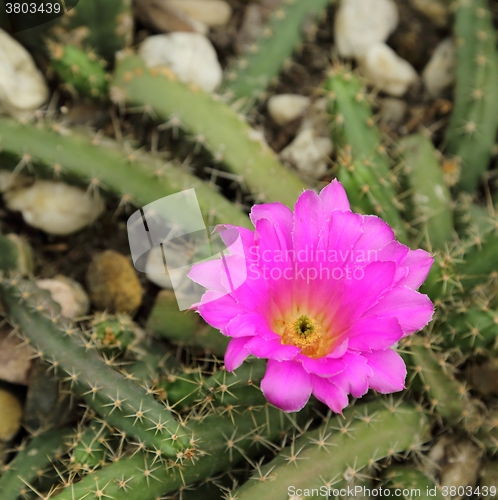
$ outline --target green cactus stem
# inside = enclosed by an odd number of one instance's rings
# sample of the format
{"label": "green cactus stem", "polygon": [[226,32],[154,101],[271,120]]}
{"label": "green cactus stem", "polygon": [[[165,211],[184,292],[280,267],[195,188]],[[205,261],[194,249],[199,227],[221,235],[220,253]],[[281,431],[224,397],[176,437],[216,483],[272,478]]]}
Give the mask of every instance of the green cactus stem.
{"label": "green cactus stem", "polygon": [[237,175],[241,183],[247,186],[258,201],[274,202],[279,201],[292,208],[298,196],[306,186],[295,173],[285,168],[278,160],[276,155],[269,147],[258,133],[247,124],[244,118],[240,116],[218,97],[208,94],[192,84],[188,85],[178,81],[176,75],[167,67],[148,68],[138,56],[127,56],[120,60],[116,68],[111,88],[111,97],[115,102],[142,106],[153,111],[158,118],[167,122],[173,118],[211,152],[214,157],[222,160],[228,170]]}
{"label": "green cactus stem", "polygon": [[[353,407],[344,412],[346,418],[338,417],[332,419],[315,431],[310,431],[290,444],[291,446],[281,451],[275,459],[266,465],[258,468],[256,474],[236,492],[238,500],[258,499],[263,498],[269,500],[285,498],[287,494],[293,496],[306,496],[305,490],[334,488],[334,484],[347,477],[352,477],[361,469],[374,464],[383,457],[390,457],[401,452],[417,448],[429,438],[429,422],[425,416],[407,404],[384,405],[381,401]],[[288,490],[291,485],[294,491]]]}
{"label": "green cactus stem", "polygon": [[94,185],[106,187],[125,201],[142,206],[185,189],[194,188],[202,212],[208,225],[227,222],[246,227],[252,227],[249,218],[223,197],[198,178],[171,164],[157,164],[153,158],[145,154],[136,155],[123,152],[118,145],[111,141],[93,140],[69,131],[60,126],[53,125],[53,130],[28,124],[21,124],[6,118],[0,118],[0,147],[4,153],[8,153],[16,157],[28,159],[35,164],[39,163],[56,171],[68,172],[88,180]]}
{"label": "green cactus stem", "polygon": [[69,429],[54,429],[37,434],[29,442],[22,445],[19,449],[13,460],[3,468],[3,473],[0,477],[0,490],[2,500],[18,500],[22,490],[27,488],[40,476],[39,472],[45,470],[54,461],[67,451],[67,447],[66,442],[71,433]]}
{"label": "green cactus stem", "polygon": [[420,227],[421,239],[430,244],[432,248],[440,248],[452,240],[453,234],[453,219],[451,207],[451,198],[449,190],[444,181],[443,174],[440,168],[437,153],[430,139],[420,134],[416,134],[401,139],[399,143],[400,150],[405,163],[405,169],[412,194],[415,220],[421,222]]}
{"label": "green cactus stem", "polygon": [[71,387],[83,396],[88,405],[109,424],[144,442],[149,448],[160,450],[166,456],[175,457],[179,451],[189,446],[188,432],[174,419],[172,414],[149,393],[135,382],[114,370],[93,350],[93,346],[84,341],[79,331],[70,325],[65,328],[59,327],[55,321],[60,313],[60,308],[51,300],[48,292],[39,289],[29,281],[4,280],[0,284],[0,296],[9,320],[18,327],[24,336],[36,350],[38,356],[52,363],[55,370],[62,369],[66,375],[65,380],[71,383]]}
{"label": "green cactus stem", "polygon": [[491,14],[487,0],[471,0],[459,3],[456,13],[455,33],[457,41],[457,58],[455,104],[446,133],[447,152],[462,158],[462,170],[458,185],[460,189],[470,193],[474,192],[489,165],[498,127],[498,94],[495,90],[498,86],[498,53],[496,47],[496,37]]}
{"label": "green cactus stem", "polygon": [[304,2],[297,0],[283,0],[279,6],[272,12],[269,22],[263,27],[261,36],[248,48],[245,54],[238,58],[228,70],[223,92],[231,101],[246,100],[244,104],[248,107],[261,98],[269,85],[282,69],[304,36],[304,25],[316,22],[314,18],[324,11],[331,0],[308,0]]}

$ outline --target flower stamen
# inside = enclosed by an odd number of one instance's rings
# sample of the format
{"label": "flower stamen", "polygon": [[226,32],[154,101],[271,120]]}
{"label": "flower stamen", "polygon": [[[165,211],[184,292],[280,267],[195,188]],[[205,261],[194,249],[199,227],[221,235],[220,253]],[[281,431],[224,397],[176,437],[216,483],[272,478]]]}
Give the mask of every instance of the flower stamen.
{"label": "flower stamen", "polygon": [[282,336],[282,344],[293,345],[302,349],[302,353],[312,357],[316,356],[319,350],[321,342],[321,328],[319,324],[317,324],[316,320],[305,315],[300,315],[295,321],[286,324]]}

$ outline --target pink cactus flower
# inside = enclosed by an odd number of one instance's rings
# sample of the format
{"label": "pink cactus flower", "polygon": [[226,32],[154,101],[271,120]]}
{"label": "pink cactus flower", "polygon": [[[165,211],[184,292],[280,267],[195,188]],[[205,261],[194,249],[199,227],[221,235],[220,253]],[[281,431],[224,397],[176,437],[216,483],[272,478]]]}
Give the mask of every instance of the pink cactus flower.
{"label": "pink cactus flower", "polygon": [[[416,291],[424,281],[434,260],[424,250],[412,250],[397,241],[389,225],[376,216],[352,213],[344,188],[336,179],[317,194],[310,190],[304,191],[296,202],[294,213],[281,203],[255,205],[249,215],[256,231],[228,225],[219,227],[221,237],[231,251],[228,257],[195,264],[188,275],[192,280],[208,289],[199,303],[193,306],[208,323],[231,338],[225,356],[226,369],[233,372],[249,355],[269,359],[261,388],[268,401],[286,412],[300,411],[312,395],[339,414],[348,403],[348,394],[360,399],[370,388],[384,394],[404,390],[406,366],[393,347],[401,338],[422,329],[433,317],[433,305],[428,297]],[[232,244],[234,234],[239,236],[239,245]]]}

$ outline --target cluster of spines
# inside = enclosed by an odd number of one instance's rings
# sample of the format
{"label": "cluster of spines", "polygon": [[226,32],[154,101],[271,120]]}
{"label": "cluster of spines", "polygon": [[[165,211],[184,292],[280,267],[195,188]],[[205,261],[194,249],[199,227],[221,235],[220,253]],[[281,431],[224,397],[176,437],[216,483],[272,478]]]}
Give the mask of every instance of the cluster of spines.
{"label": "cluster of spines", "polygon": [[80,2],[65,15],[61,17],[60,23],[52,29],[51,35],[65,45],[68,41],[77,42],[80,49],[87,50],[94,50],[102,57],[112,63],[117,52],[131,45],[134,27],[131,0],[107,0],[95,2]]}
{"label": "cluster of spines", "polygon": [[498,95],[496,91],[498,84],[498,55],[495,32],[487,0],[464,0],[459,3],[456,13],[455,32],[458,50],[457,56],[455,104],[446,133],[447,152],[462,158],[462,170],[458,187],[468,192],[474,192],[489,165],[498,127]]}
{"label": "cluster of spines", "polygon": [[88,96],[92,98],[106,98],[108,90],[108,77],[103,64],[94,53],[85,51],[73,45],[50,42],[48,44],[51,56],[51,67],[63,82],[63,86],[73,93],[80,93],[84,96]]}
{"label": "cluster of spines", "polygon": [[223,92],[230,101],[243,101],[243,108],[248,108],[263,97],[268,87],[288,61],[305,34],[305,24],[318,17],[326,8],[331,0],[310,0],[303,2],[296,0],[285,0],[271,13],[269,21],[262,29],[261,36],[249,46],[244,54],[237,58],[227,71]]}

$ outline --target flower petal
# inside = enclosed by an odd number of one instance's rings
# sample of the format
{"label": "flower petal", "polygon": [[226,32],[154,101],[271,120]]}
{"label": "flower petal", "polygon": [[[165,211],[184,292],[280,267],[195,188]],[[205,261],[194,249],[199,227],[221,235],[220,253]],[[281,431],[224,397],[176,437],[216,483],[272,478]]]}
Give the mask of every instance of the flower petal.
{"label": "flower petal", "polygon": [[362,268],[357,268],[352,271],[349,279],[345,278],[343,289],[342,304],[339,316],[348,318],[350,322],[359,317],[382,297],[385,293],[389,291],[392,285],[396,271],[396,265],[392,262],[373,262]]}
{"label": "flower petal", "polygon": [[265,319],[259,314],[255,312],[249,312],[238,315],[228,323],[226,330],[228,336],[235,337],[249,337],[258,334],[266,338],[271,339],[277,337],[277,336],[269,327]]}
{"label": "flower petal", "polygon": [[400,286],[405,286],[414,290],[418,289],[425,280],[435,259],[428,252],[419,249],[418,250],[410,251],[405,259],[402,261],[401,266],[405,266],[408,267],[408,272],[406,277],[400,280],[397,284]]}
{"label": "flower petal", "polygon": [[366,351],[382,349],[386,349],[394,345],[397,341],[403,337],[404,333],[397,319],[392,317],[365,316],[359,319],[353,324],[346,334],[349,341],[348,345],[350,349],[358,351]]}
{"label": "flower petal", "polygon": [[370,256],[375,252],[380,250],[393,240],[395,240],[395,236],[393,231],[388,224],[378,217],[373,215],[365,215],[363,218],[363,225],[362,227],[363,233],[356,244],[354,250],[355,256],[363,254],[369,256],[367,261],[371,262],[377,260],[371,257]]}
{"label": "flower petal", "polygon": [[331,378],[331,380],[339,387],[347,393],[351,394],[356,398],[362,397],[368,391],[370,378],[373,374],[373,370],[369,366],[365,357],[361,354],[349,351],[342,358],[346,365],[346,367],[344,371]]}
{"label": "flower petal", "polygon": [[328,379],[323,378],[316,376],[312,376],[313,386],[313,395],[319,400],[328,406],[333,411],[337,413],[342,413],[342,411],[348,404],[348,397],[346,392]]}
{"label": "flower petal", "polygon": [[293,360],[300,350],[295,346],[282,344],[279,336],[275,334],[275,338],[267,340],[261,336],[257,335],[251,338],[245,345],[246,349],[253,355],[259,358],[266,358],[281,361]]}
{"label": "flower petal", "polygon": [[412,333],[421,329],[430,321],[433,315],[434,309],[432,302],[427,296],[405,287],[396,287],[390,291],[376,304],[368,310],[368,315],[378,315],[384,317],[393,317],[397,318],[405,334]]}
{"label": "flower petal", "polygon": [[190,279],[209,290],[214,290],[227,293],[227,291],[221,283],[221,276],[223,269],[223,263],[221,259],[217,259],[194,264],[187,275]]}
{"label": "flower petal", "polygon": [[327,358],[326,357],[320,358],[310,358],[307,356],[301,354],[296,357],[301,363],[306,372],[322,377],[328,378],[339,373],[345,369],[346,365],[341,359]]}
{"label": "flower petal", "polygon": [[[202,298],[202,301],[198,308],[199,313],[206,322],[215,328],[219,329],[222,333],[226,334],[226,328],[229,322],[235,317],[245,312],[243,308],[238,305],[234,298],[229,295],[224,294],[218,298],[210,300],[210,298],[220,293],[211,291],[205,293]],[[204,300],[209,300],[209,301],[204,304]]]}
{"label": "flower petal", "polygon": [[310,397],[313,386],[311,376],[302,368],[301,363],[294,361],[284,361],[280,362],[273,360],[268,360],[267,369],[264,377],[261,382],[261,389],[264,395],[270,403],[286,412],[293,412],[300,411],[306,404]]}
{"label": "flower petal", "polygon": [[373,375],[369,380],[369,387],[381,393],[388,393],[400,391],[405,388],[404,384],[407,372],[405,364],[402,358],[394,350],[388,349],[381,351],[374,351],[370,353],[364,353],[362,354],[366,359],[370,367],[373,371]]}
{"label": "flower petal", "polygon": [[292,239],[291,235],[293,224],[293,215],[291,210],[286,206],[278,202],[252,206],[250,218],[257,230],[256,241],[263,237],[259,234],[258,221],[263,220],[267,220],[271,225],[273,227],[282,249],[292,249]]}
{"label": "flower petal", "polygon": [[350,211],[350,204],[345,190],[341,183],[336,178],[332,182],[322,189],[319,195],[322,201],[327,219],[335,210],[346,211]]}
{"label": "flower petal", "polygon": [[224,360],[225,362],[225,366],[228,371],[233,371],[239,367],[243,362],[251,353],[244,347],[247,342],[248,338],[235,338],[230,341],[226,350]]}

